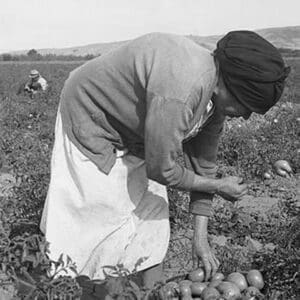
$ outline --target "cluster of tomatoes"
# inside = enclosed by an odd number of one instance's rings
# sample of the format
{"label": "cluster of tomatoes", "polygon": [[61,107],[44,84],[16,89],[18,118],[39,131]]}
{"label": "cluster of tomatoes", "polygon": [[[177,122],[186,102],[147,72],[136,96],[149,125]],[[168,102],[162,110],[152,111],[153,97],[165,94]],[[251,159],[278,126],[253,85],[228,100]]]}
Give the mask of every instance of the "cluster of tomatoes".
{"label": "cluster of tomatoes", "polygon": [[207,300],[236,300],[240,299],[245,300],[250,300],[261,299],[263,296],[260,291],[264,286],[264,282],[263,277],[260,271],[254,269],[244,274],[238,272],[234,272],[225,277],[225,275],[221,273],[217,273],[207,282],[204,281],[205,277],[204,271],[201,267],[192,271],[187,275],[187,279],[182,280],[178,282],[172,281],[169,282],[160,289],[160,299],[179,300],[184,300],[198,299]]}
{"label": "cluster of tomatoes", "polygon": [[[283,177],[290,177],[293,175],[293,171],[291,166],[288,161],[284,160],[277,160],[273,165],[275,173]],[[270,169],[269,171],[266,171],[263,175],[264,179],[271,179],[272,177]],[[300,150],[299,148],[298,150]]]}

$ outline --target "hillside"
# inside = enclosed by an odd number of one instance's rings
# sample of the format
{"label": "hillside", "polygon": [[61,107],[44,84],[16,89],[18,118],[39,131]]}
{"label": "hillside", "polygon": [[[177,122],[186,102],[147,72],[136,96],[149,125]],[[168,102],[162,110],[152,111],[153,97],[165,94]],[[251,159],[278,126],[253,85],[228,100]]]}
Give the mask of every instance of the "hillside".
{"label": "hillside", "polygon": [[[269,28],[256,30],[256,32],[264,37],[272,43],[279,48],[300,49],[300,26],[293,26],[291,27]],[[96,55],[103,54],[125,43],[127,41],[117,41],[119,42],[105,43],[101,43],[93,44],[82,46],[66,48],[38,49],[36,50],[42,55],[46,54],[65,55],[85,56],[89,54]],[[215,47],[216,43],[222,36],[204,36],[206,37],[189,35],[188,37],[192,39],[196,42],[212,50]],[[13,52],[11,54],[26,54],[28,50]]]}
{"label": "hillside", "polygon": [[293,27],[285,27],[279,28],[265,29],[257,30],[256,32],[271,42],[277,47],[279,48],[300,49],[300,26],[295,26]]}

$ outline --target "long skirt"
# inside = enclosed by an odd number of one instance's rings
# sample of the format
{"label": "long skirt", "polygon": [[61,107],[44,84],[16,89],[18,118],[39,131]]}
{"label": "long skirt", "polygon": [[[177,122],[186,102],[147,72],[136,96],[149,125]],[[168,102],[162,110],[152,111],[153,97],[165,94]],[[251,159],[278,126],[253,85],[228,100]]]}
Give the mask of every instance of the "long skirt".
{"label": "long skirt", "polygon": [[[60,111],[58,111],[55,130],[55,140],[51,162],[51,177],[40,226],[49,244],[50,259],[58,260],[62,253],[65,260],[68,255],[76,265],[78,274],[87,276],[91,279],[104,279],[106,273],[110,273],[110,269],[104,266],[121,266],[130,272],[143,270],[162,262],[167,251],[170,234],[168,201],[166,187],[154,181],[148,179],[146,174],[145,161],[130,154],[125,151],[117,151],[117,157],[116,162],[109,174],[105,174],[71,142],[62,127]],[[76,276],[71,271],[67,275]]]}

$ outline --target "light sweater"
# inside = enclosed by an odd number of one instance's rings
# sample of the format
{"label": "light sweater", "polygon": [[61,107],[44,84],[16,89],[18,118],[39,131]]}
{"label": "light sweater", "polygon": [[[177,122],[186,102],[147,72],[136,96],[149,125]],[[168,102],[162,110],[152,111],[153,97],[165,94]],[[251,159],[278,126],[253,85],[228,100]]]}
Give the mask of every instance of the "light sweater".
{"label": "light sweater", "polygon": [[[216,157],[218,140],[222,130],[224,119],[214,113],[202,126],[197,126],[206,115],[206,109],[216,85],[218,73],[212,54],[188,38],[169,34],[154,33],[142,36],[106,54],[89,61],[72,72],[66,82],[62,91],[60,107],[64,129],[72,142],[107,175],[116,161],[116,149],[128,149],[131,153],[145,159],[148,178],[172,187],[190,191],[191,195],[190,212],[209,216],[211,212],[211,203],[212,195],[191,191],[195,174],[206,176],[214,176],[216,169]],[[178,157],[184,151],[186,167],[178,162]],[[188,140],[184,140],[196,127],[198,131]]]}

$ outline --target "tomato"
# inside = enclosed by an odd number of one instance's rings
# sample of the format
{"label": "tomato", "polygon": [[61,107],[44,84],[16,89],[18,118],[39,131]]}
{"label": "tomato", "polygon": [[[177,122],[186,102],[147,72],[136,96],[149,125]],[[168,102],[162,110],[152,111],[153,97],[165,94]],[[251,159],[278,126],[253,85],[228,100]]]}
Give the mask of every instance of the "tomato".
{"label": "tomato", "polygon": [[218,300],[220,298],[220,294],[216,288],[210,287],[208,287],[204,289],[201,295],[201,298],[204,300]]}
{"label": "tomato", "polygon": [[191,285],[191,290],[192,296],[201,296],[202,291],[207,287],[207,283],[201,282],[193,282]]}
{"label": "tomato", "polygon": [[180,298],[182,300],[193,300],[192,296],[190,295],[186,295]]}
{"label": "tomato", "polygon": [[180,281],[178,285],[179,285],[179,289],[181,286],[189,286],[190,287],[192,283],[192,281],[186,279],[181,281]]}
{"label": "tomato", "polygon": [[277,175],[279,175],[283,177],[288,177],[289,176],[287,172],[286,171],[281,169],[277,169],[276,171]]}
{"label": "tomato", "polygon": [[289,163],[285,160],[279,160],[274,163],[274,167],[277,174],[284,177],[288,177],[292,172],[292,169]]}
{"label": "tomato", "polygon": [[252,269],[254,270],[251,270],[247,273],[246,278],[250,286],[253,286],[260,290],[264,287],[264,282],[263,277],[260,271],[258,270]]}
{"label": "tomato", "polygon": [[210,282],[208,286],[211,287],[217,288],[216,287],[223,281],[221,280],[214,280]]}
{"label": "tomato", "polygon": [[204,270],[202,268],[198,268],[198,269],[191,271],[188,276],[188,279],[194,282],[202,282],[204,280],[205,276]]}
{"label": "tomato", "polygon": [[176,297],[172,290],[166,290],[162,288],[162,289],[159,290],[159,299],[164,300],[166,300],[177,299],[175,298],[180,299],[177,296]]}
{"label": "tomato", "polygon": [[270,173],[271,172],[265,172],[264,171],[263,178],[267,180],[272,178],[272,177]]}
{"label": "tomato", "polygon": [[224,280],[225,277],[223,273],[219,272],[217,272],[211,279],[211,281],[220,280],[220,281]]}
{"label": "tomato", "polygon": [[262,296],[262,295],[259,290],[259,289],[253,286],[249,286],[244,292],[244,294],[246,298],[246,299],[250,299],[257,296],[259,297]]}
{"label": "tomato", "polygon": [[244,275],[238,272],[233,272],[227,276],[226,281],[228,281],[234,283],[240,290],[241,291],[245,290],[248,286],[247,281]]}
{"label": "tomato", "polygon": [[169,281],[171,282],[167,282],[165,285],[165,287],[167,287],[176,291],[180,290],[179,289],[179,286],[177,282],[173,281]]}
{"label": "tomato", "polygon": [[236,300],[241,298],[241,295],[240,290],[234,283],[226,281],[222,281],[217,287],[217,290],[220,292],[222,297],[226,300]]}
{"label": "tomato", "polygon": [[175,289],[174,290],[171,286],[165,285],[164,286],[160,288],[159,293],[159,298],[162,299],[172,299],[176,297],[178,293],[177,293]]}
{"label": "tomato", "polygon": [[159,293],[161,299],[173,299],[178,298],[179,294],[179,287],[177,283],[172,281],[167,283],[162,287],[160,288]]}
{"label": "tomato", "polygon": [[189,280],[183,280],[179,282],[179,291],[181,296],[191,296],[191,286],[192,282]]}

